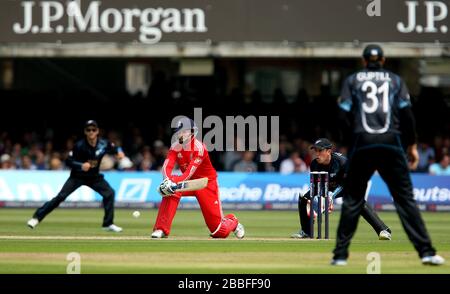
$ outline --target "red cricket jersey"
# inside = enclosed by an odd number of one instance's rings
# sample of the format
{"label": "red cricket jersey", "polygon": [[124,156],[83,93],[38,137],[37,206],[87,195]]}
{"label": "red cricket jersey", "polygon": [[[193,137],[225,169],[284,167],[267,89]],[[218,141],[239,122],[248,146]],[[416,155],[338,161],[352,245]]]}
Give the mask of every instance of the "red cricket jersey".
{"label": "red cricket jersey", "polygon": [[[205,145],[194,137],[190,142],[185,145],[182,145],[177,142],[172,145],[162,168],[162,172],[165,179],[167,177],[172,181],[176,183],[186,180],[206,177],[211,181],[217,179],[217,173],[210,160],[208,152]],[[183,173],[181,176],[171,175],[176,162],[179,165],[180,169]]]}

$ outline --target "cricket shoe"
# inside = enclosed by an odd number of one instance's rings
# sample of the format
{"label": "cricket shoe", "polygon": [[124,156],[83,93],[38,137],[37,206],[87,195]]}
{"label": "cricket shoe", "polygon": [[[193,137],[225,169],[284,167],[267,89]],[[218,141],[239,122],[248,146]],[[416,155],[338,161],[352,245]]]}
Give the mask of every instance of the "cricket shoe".
{"label": "cricket shoe", "polygon": [[166,238],[168,237],[162,230],[158,229],[154,231],[153,231],[151,235],[151,238],[157,239]]}
{"label": "cricket shoe", "polygon": [[245,234],[245,230],[243,225],[240,223],[239,222],[235,230],[234,231],[235,236],[239,239],[240,239],[244,238]]}
{"label": "cricket shoe", "polygon": [[114,224],[112,224],[110,225],[102,228],[106,231],[114,232],[118,232],[116,233],[121,232],[124,230],[122,228]]}
{"label": "cricket shoe", "polygon": [[379,233],[379,240],[391,240],[392,238],[391,234],[388,230],[384,230]]}
{"label": "cricket shoe", "polygon": [[347,260],[345,259],[332,259],[331,263],[330,264],[334,266],[346,266],[347,264]]}
{"label": "cricket shoe", "polygon": [[35,218],[30,218],[32,219],[28,220],[27,224],[29,228],[33,229],[39,224],[39,220]]}
{"label": "cricket shoe", "polygon": [[426,256],[422,258],[421,257],[422,264],[427,265],[442,265],[445,263],[445,259],[442,257],[438,255],[434,255],[432,256]]}
{"label": "cricket shoe", "polygon": [[301,230],[297,233],[295,233],[291,235],[291,238],[298,239],[303,239],[310,238],[308,234],[307,234],[302,230]]}

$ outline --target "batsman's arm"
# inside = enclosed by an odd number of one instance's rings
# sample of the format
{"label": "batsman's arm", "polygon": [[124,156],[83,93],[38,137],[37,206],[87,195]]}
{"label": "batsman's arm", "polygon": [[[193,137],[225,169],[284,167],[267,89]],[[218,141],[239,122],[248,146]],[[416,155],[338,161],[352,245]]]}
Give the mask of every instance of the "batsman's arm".
{"label": "batsman's arm", "polygon": [[161,184],[159,185],[158,190],[157,188],[159,194],[164,197],[167,196],[173,195],[175,192],[176,184],[172,182],[169,178],[165,178]]}
{"label": "batsman's arm", "polygon": [[203,159],[196,151],[195,154],[195,155],[188,166],[183,174],[179,176],[173,176],[172,179],[175,183],[178,183],[182,181],[189,180],[193,175],[200,164],[202,163]]}
{"label": "batsman's arm", "polygon": [[174,168],[176,161],[176,152],[171,149],[170,149],[166,159],[164,162],[162,169],[163,177],[164,179],[168,178],[168,179],[172,180],[173,176],[172,177],[172,172]]}

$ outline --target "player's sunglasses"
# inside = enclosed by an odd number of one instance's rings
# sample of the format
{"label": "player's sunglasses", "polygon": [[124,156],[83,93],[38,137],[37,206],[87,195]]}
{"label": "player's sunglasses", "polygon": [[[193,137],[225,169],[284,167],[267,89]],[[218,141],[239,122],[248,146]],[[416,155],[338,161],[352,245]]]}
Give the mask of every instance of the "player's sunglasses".
{"label": "player's sunglasses", "polygon": [[85,131],[88,132],[96,132],[97,130],[97,128],[86,128]]}

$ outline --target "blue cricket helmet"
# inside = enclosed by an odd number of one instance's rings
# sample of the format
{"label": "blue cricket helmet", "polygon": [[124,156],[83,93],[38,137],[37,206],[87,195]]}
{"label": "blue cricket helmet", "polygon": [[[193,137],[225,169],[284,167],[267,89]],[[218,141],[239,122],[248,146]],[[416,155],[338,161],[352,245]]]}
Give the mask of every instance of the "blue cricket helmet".
{"label": "blue cricket helmet", "polygon": [[178,120],[176,127],[174,131],[176,133],[182,130],[194,130],[195,133],[198,129],[194,121],[191,119],[187,117],[183,117]]}

